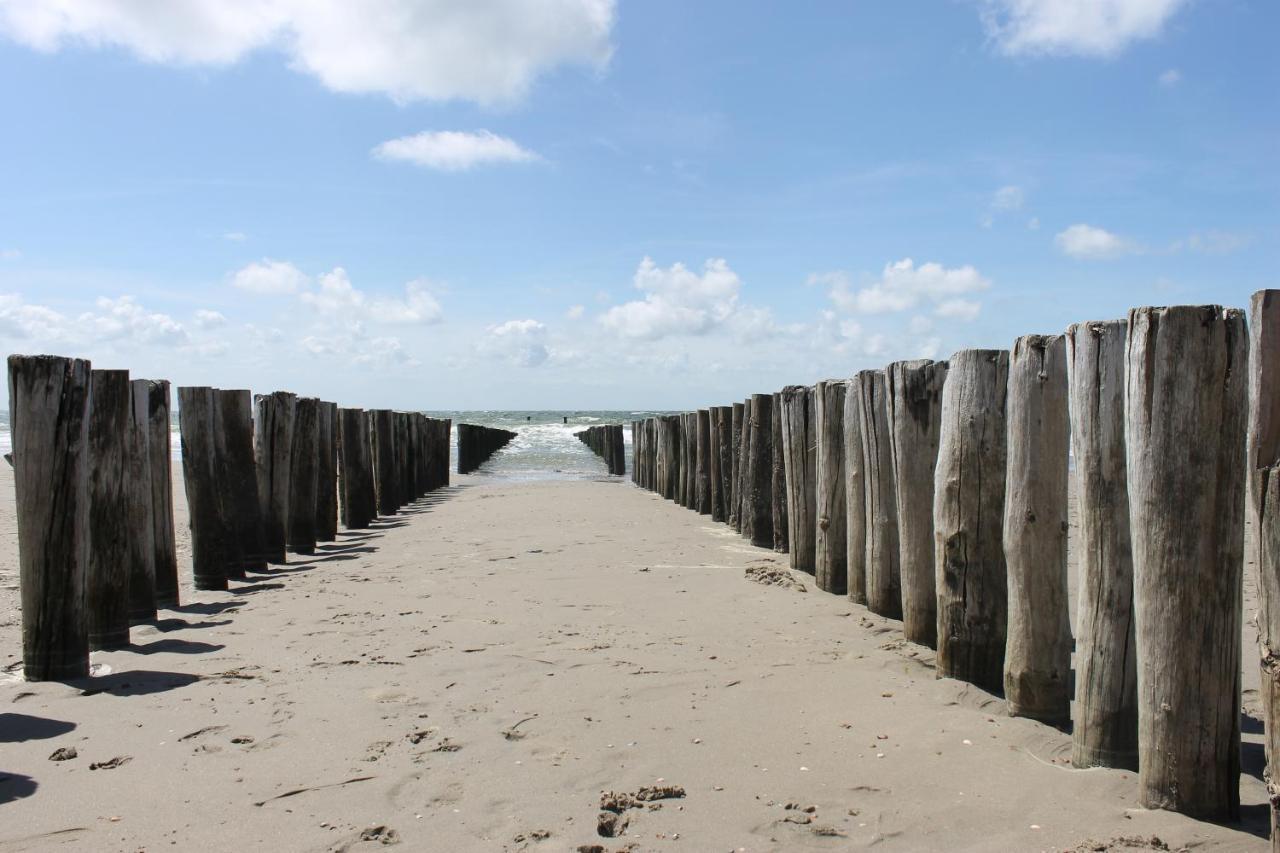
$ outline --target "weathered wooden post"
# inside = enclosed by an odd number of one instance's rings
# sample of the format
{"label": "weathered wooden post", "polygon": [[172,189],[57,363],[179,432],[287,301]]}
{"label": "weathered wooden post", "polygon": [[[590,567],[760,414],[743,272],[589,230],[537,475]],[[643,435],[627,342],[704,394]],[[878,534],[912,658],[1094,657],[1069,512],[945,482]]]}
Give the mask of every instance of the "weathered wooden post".
{"label": "weathered wooden post", "polygon": [[1251,505],[1256,533],[1257,552],[1253,554],[1258,572],[1258,639],[1261,662],[1260,687],[1264,718],[1267,771],[1265,776],[1271,809],[1271,834],[1273,851],[1280,845],[1280,738],[1280,561],[1280,290],[1262,290],[1252,296],[1250,318],[1250,414],[1247,450]]}
{"label": "weathered wooden post", "polygon": [[290,487],[287,548],[290,552],[302,555],[315,554],[318,480],[319,420],[320,401],[312,396],[297,399],[290,466]]}
{"label": "weathered wooden post", "polygon": [[89,408],[88,443],[88,513],[89,556],[85,584],[85,609],[89,650],[122,648],[129,644],[130,616],[129,586],[131,565],[129,517],[125,477],[128,463],[132,404],[129,371],[93,369],[91,373],[92,399]]}
{"label": "weathered wooden post", "polygon": [[934,477],[940,431],[942,394],[948,368],[947,362],[916,360],[891,363],[886,370],[886,395],[892,465],[897,503],[902,612],[906,640],[936,647],[937,605],[934,571],[934,546],[933,513]]}
{"label": "weathered wooden post", "polygon": [[1133,554],[1138,678],[1139,784],[1142,806],[1175,810],[1201,819],[1233,820],[1239,817],[1241,598],[1245,481],[1247,334],[1242,312],[1215,305],[1131,309],[1126,360],[1126,446]]}
{"label": "weathered wooden post", "polygon": [[771,431],[772,437],[771,474],[771,492],[773,523],[773,548],[776,552],[785,553],[789,550],[788,545],[787,497],[785,473],[784,450],[782,423],[782,396],[780,392],[773,392],[771,402]]}
{"label": "weathered wooden post", "polygon": [[861,398],[859,407],[864,481],[866,532],[865,562],[867,607],[873,612],[889,618],[900,619],[902,612],[896,491],[892,465],[891,442],[887,405],[886,373],[882,370],[860,371],[858,378]]}
{"label": "weathered wooden post", "polygon": [[1075,324],[1066,331],[1078,519],[1078,602],[1072,764],[1081,768],[1099,766],[1138,770],[1137,728],[1136,644],[1133,608],[1133,576],[1125,450],[1124,403],[1126,320]]}
{"label": "weathered wooden post", "polygon": [[711,515],[711,463],[710,412],[706,409],[700,409],[695,413],[696,423],[696,509],[700,514]]}
{"label": "weathered wooden post", "polygon": [[724,521],[724,500],[721,469],[721,408],[712,406],[708,411],[708,483],[710,512],[713,521]]}
{"label": "weathered wooden post", "polygon": [[815,581],[820,590],[845,596],[848,592],[846,523],[847,519],[844,458],[844,409],[847,386],[842,380],[818,381],[814,387],[816,444],[815,449],[816,507],[815,550]]}
{"label": "weathered wooden post", "polygon": [[246,571],[265,572],[267,563],[257,472],[255,463],[252,395],[249,390],[232,390],[220,389],[215,391],[215,443],[222,463],[221,492],[223,502],[229,514],[236,546],[229,555],[228,578],[243,578]]}
{"label": "weathered wooden post", "polygon": [[129,574],[129,619],[135,624],[155,621],[157,614],[155,555],[155,525],[149,447],[149,384],[147,380],[136,380],[129,383],[130,414],[128,423],[125,470],[125,501],[129,538],[127,542]]}
{"label": "weathered wooden post", "polygon": [[697,512],[698,504],[698,458],[697,454],[698,446],[698,413],[694,411],[683,414],[682,433],[684,437],[685,451],[684,461],[686,466],[685,487],[685,499],[684,506]]}
{"label": "weathered wooden post", "polygon": [[1002,350],[961,350],[952,357],[943,393],[938,459],[935,472],[934,526],[935,534],[935,581],[938,598],[937,676],[961,679],[998,694],[1002,689],[1007,617],[1007,583],[1002,533],[1006,468],[1006,397],[1009,352]]}
{"label": "weathered wooden post", "polygon": [[1070,721],[1071,636],[1067,586],[1068,464],[1070,437],[1066,346],[1064,336],[1027,335],[1016,339],[1010,356],[1007,401],[1007,473],[1003,538],[1008,580],[1008,616],[1004,679],[1005,695],[1010,715],[1034,718],[1056,726]]}
{"label": "weathered wooden post", "polygon": [[865,606],[867,602],[867,579],[866,564],[867,542],[866,491],[862,434],[862,398],[860,380],[856,376],[846,382],[843,416],[843,469],[846,512],[846,579],[847,593],[851,602]]}
{"label": "weathered wooden post", "polygon": [[738,475],[740,487],[738,525],[737,530],[748,540],[752,539],[754,518],[751,514],[752,487],[751,470],[751,449],[753,437],[752,433],[757,425],[752,418],[751,399],[747,398],[744,402],[744,409],[741,440],[739,451],[739,470]]}
{"label": "weathered wooden post", "polygon": [[367,421],[363,409],[341,408],[338,412],[339,434],[340,504],[342,524],[349,529],[361,529],[369,527],[376,509],[376,499],[370,494],[372,487]]}
{"label": "weathered wooden post", "polygon": [[88,454],[89,407],[91,392],[91,366],[89,361],[48,356],[11,355],[8,359],[9,397],[18,537],[24,676],[29,681],[60,680],[87,676],[89,672],[88,622],[85,611],[85,584],[90,560]]}
{"label": "weathered wooden post", "polygon": [[286,561],[287,526],[289,517],[290,475],[294,426],[296,411],[296,394],[278,391],[268,395],[260,395],[255,398],[255,414],[256,426],[254,438],[258,477],[259,502],[262,515],[263,541],[263,556],[271,563],[281,564]]}
{"label": "weathered wooden post", "polygon": [[783,449],[787,498],[788,539],[791,569],[815,573],[816,491],[816,453],[810,452],[809,437],[811,430],[809,412],[812,389],[802,386],[787,386],[781,391],[783,407]]}
{"label": "weathered wooden post", "polygon": [[[374,452],[374,466],[379,516],[388,516],[395,515],[400,505],[396,487],[394,441],[394,414],[391,410],[380,409],[372,411],[373,421],[373,429],[372,444]],[[459,428],[458,457],[459,471],[463,471],[464,460],[470,458],[470,432]]]}
{"label": "weathered wooden post", "polygon": [[316,538],[318,542],[334,542],[337,537],[337,404],[323,400],[318,407],[318,432],[316,522]]}
{"label": "weathered wooden post", "polygon": [[730,426],[730,465],[729,476],[730,484],[728,492],[727,523],[735,529],[739,529],[739,514],[741,507],[741,497],[742,487],[739,481],[741,456],[741,443],[745,406],[741,403],[733,403],[731,407]]}
{"label": "weathered wooden post", "polygon": [[156,604],[161,607],[176,607],[179,603],[179,589],[172,493],[171,460],[170,385],[167,380],[146,380],[148,392],[148,428],[147,443],[151,484],[152,505],[155,582]]}
{"label": "weathered wooden post", "polygon": [[751,398],[749,462],[748,466],[749,510],[747,514],[750,540],[754,546],[772,549],[774,540],[773,529],[773,503],[771,491],[773,442],[772,427],[772,394],[753,394]]}
{"label": "weathered wooden post", "polygon": [[183,472],[190,524],[194,586],[199,590],[227,590],[227,567],[232,550],[230,540],[232,533],[227,527],[219,492],[222,487],[215,444],[215,389],[202,387],[178,387],[178,398]]}

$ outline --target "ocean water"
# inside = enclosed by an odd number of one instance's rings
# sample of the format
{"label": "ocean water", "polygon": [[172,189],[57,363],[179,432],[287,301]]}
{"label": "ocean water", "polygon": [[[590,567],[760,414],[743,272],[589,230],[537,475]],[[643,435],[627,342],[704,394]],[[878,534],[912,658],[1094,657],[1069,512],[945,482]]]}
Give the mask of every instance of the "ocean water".
{"label": "ocean water", "polygon": [[[476,472],[478,476],[523,480],[604,478],[608,476],[604,463],[574,435],[589,426],[622,423],[629,474],[631,439],[630,422],[663,413],[647,411],[584,411],[578,410],[492,411],[424,411],[430,417],[451,419],[454,424],[469,423],[506,429],[517,432],[518,436]],[[0,452],[7,453],[11,448],[8,411],[3,409],[0,413]],[[172,418],[171,441],[173,459],[180,459],[180,445],[176,412]],[[451,470],[456,471],[456,429],[451,434]]]}

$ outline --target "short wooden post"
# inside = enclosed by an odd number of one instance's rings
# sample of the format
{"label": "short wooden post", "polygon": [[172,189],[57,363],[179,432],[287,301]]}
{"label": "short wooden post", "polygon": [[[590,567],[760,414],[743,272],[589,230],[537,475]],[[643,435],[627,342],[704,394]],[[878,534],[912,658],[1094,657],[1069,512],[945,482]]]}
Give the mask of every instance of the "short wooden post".
{"label": "short wooden post", "polygon": [[934,477],[940,431],[942,394],[948,368],[947,361],[916,360],[891,363],[886,370],[886,394],[892,463],[898,516],[899,560],[904,635],[907,640],[931,647],[936,647],[937,603],[934,570],[934,546],[933,513]]}
{"label": "short wooden post", "polygon": [[772,469],[773,439],[772,430],[772,394],[753,394],[751,398],[750,437],[748,472],[750,501],[749,506],[749,538],[754,546],[772,549],[774,539],[773,530]]}
{"label": "short wooden post", "polygon": [[215,389],[203,387],[178,387],[178,397],[183,475],[189,513],[194,586],[198,590],[227,590],[227,559],[232,551],[230,540],[232,533],[227,527],[219,492],[221,488],[215,442]]}
{"label": "short wooden post", "polygon": [[847,513],[845,489],[844,446],[844,408],[847,386],[842,380],[818,381],[814,387],[816,426],[815,466],[816,488],[815,566],[815,581],[820,590],[845,596],[848,592],[847,580],[846,535]]}
{"label": "short wooden post", "polygon": [[731,407],[730,430],[730,462],[727,519],[727,523],[735,529],[740,529],[739,514],[740,515],[742,486],[740,482],[741,445],[745,407],[742,403],[733,403]]}
{"label": "short wooden post", "polygon": [[865,489],[866,549],[865,565],[868,609],[879,615],[894,619],[902,619],[901,583],[896,491],[892,463],[890,428],[888,420],[886,374],[881,370],[859,372],[862,453]]}
{"label": "short wooden post", "polygon": [[8,359],[9,395],[18,542],[19,579],[22,613],[23,669],[27,681],[64,680],[89,675],[88,621],[85,610],[85,584],[90,560],[88,454],[89,405],[91,394],[91,366],[89,361],[48,356],[11,355]]}
{"label": "short wooden post", "polygon": [[1239,818],[1241,613],[1248,356],[1243,312],[1218,306],[1180,306],[1130,310],[1126,362],[1126,446],[1134,575],[1138,686],[1140,803],[1145,807],[1175,810],[1203,820],[1234,820]]}
{"label": "short wooden post", "polygon": [[166,380],[135,380],[147,382],[148,400],[147,443],[151,483],[155,582],[156,605],[160,607],[176,607],[179,603],[179,589],[172,493],[170,399],[170,383]]}
{"label": "short wooden post", "polygon": [[1070,721],[1071,637],[1067,586],[1068,474],[1070,431],[1065,337],[1030,335],[1016,339],[1010,357],[1007,402],[1007,467],[1004,532],[1009,601],[1004,679],[1005,695],[1010,715],[1029,717],[1057,726]]}
{"label": "short wooden post", "polygon": [[317,465],[316,534],[317,542],[334,542],[337,536],[337,405],[323,400],[318,407],[318,444]]}
{"label": "short wooden post", "polygon": [[724,521],[724,497],[722,487],[721,464],[721,407],[711,407],[708,411],[708,483],[710,512],[713,521]]}
{"label": "short wooden post", "polygon": [[698,413],[694,411],[683,414],[683,428],[682,432],[684,436],[686,473],[685,482],[685,507],[697,512],[698,506]]}
{"label": "short wooden post", "polygon": [[862,404],[861,381],[856,375],[847,385],[844,409],[844,473],[846,508],[846,577],[847,593],[851,602],[865,606],[868,600],[866,563],[867,545],[866,488],[863,452],[862,427]]}
{"label": "short wooden post", "polygon": [[[394,444],[394,414],[391,410],[380,409],[372,411],[373,421],[372,443],[374,454],[374,466],[379,516],[395,515],[400,505],[396,486]],[[470,461],[470,432],[459,428],[458,463],[460,473],[465,473],[464,460]]]}
{"label": "short wooden post", "polygon": [[371,489],[370,455],[367,421],[363,409],[341,408],[338,412],[339,434],[340,503],[342,524],[349,529],[361,529],[369,527],[376,509],[376,502],[369,493]]}
{"label": "short wooden post", "polygon": [[228,564],[228,578],[243,578],[246,571],[261,572],[267,570],[267,557],[255,459],[252,394],[249,390],[234,390],[220,389],[215,391],[215,407],[216,443],[223,466],[221,482],[224,503],[229,513],[235,544],[229,559],[238,558],[234,565]]}
{"label": "short wooden post", "polygon": [[149,449],[149,382],[137,379],[129,384],[130,414],[128,424],[125,475],[125,499],[129,537],[128,543],[129,589],[129,619],[134,624],[154,622],[157,614],[155,555],[155,525],[152,489],[151,460]]}
{"label": "short wooden post", "polygon": [[808,439],[811,429],[809,422],[811,389],[803,386],[788,386],[781,391],[783,408],[783,447],[787,496],[787,510],[790,568],[815,573],[816,547],[815,543],[816,521],[816,453],[811,453]]}
{"label": "short wooden post", "polygon": [[1075,665],[1075,699],[1072,764],[1079,768],[1101,766],[1138,770],[1137,731],[1136,641],[1133,608],[1133,575],[1126,465],[1124,411],[1126,320],[1073,324],[1066,333],[1079,538],[1077,565],[1079,595]]}
{"label": "short wooden post", "polygon": [[742,431],[740,438],[738,479],[740,486],[738,524],[737,530],[748,539],[752,538],[752,525],[755,519],[751,514],[752,487],[751,472],[751,445],[753,438],[752,433],[757,425],[752,418],[751,399],[747,398],[744,402],[744,409]]}
{"label": "short wooden post", "polygon": [[771,473],[771,492],[773,523],[773,550],[785,554],[788,550],[788,540],[787,501],[782,423],[782,396],[780,392],[773,392],[771,402],[771,432],[772,436]]}
{"label": "short wooden post", "polygon": [[88,453],[89,560],[85,584],[85,613],[87,620],[89,648],[94,650],[122,648],[129,644],[130,616],[129,582],[131,565],[130,540],[134,532],[130,529],[127,497],[126,472],[128,465],[132,403],[129,371],[93,369],[91,373],[92,401],[89,408]]}
{"label": "short wooden post", "polygon": [[1003,350],[962,350],[952,357],[943,395],[938,461],[935,472],[934,526],[935,532],[935,581],[938,597],[937,675],[967,681],[993,693],[1002,691],[1007,615],[1007,583],[1002,531],[1006,472],[1006,403],[1008,352]]}
{"label": "short wooden post", "polygon": [[695,412],[696,424],[696,509],[700,514],[711,515],[711,463],[710,412],[704,408]]}
{"label": "short wooden post", "polygon": [[263,542],[263,555],[269,563],[283,564],[286,560],[287,525],[289,516],[290,474],[297,395],[287,392],[278,391],[268,395],[260,395],[255,398],[255,454],[257,466],[260,510],[262,514]]}
{"label": "short wooden post", "polygon": [[312,397],[304,397],[297,400],[290,466],[290,487],[287,549],[294,554],[314,555],[317,542],[316,527],[318,479],[319,420],[320,400]]}

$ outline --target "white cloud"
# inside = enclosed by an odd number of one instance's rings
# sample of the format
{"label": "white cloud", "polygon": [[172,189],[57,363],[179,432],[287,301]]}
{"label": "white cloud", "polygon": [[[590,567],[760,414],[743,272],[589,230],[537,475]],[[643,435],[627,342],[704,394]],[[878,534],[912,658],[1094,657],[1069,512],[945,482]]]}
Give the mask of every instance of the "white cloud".
{"label": "white cloud", "polygon": [[116,299],[102,297],[96,300],[97,313],[89,312],[81,314],[77,321],[79,325],[89,330],[93,338],[104,341],[125,340],[131,343],[169,345],[183,345],[190,340],[184,327],[168,315],[148,311],[136,303],[132,297],[123,296]]}
{"label": "white cloud", "polygon": [[440,304],[429,291],[426,283],[421,280],[412,281],[406,285],[404,298],[371,297],[353,286],[345,269],[339,267],[318,277],[318,290],[300,293],[301,301],[323,315],[352,322],[367,321],[386,324],[428,324],[438,322],[443,314]]}
{"label": "white cloud", "polygon": [[1252,241],[1252,235],[1211,230],[1210,231],[1193,233],[1187,240],[1187,245],[1191,250],[1210,254],[1228,254],[1247,247]]}
{"label": "white cloud", "polygon": [[385,141],[374,148],[371,152],[377,159],[408,162],[420,166],[446,172],[467,171],[479,165],[498,163],[516,163],[536,161],[540,158],[511,139],[494,134],[486,130],[473,132],[449,131],[429,131]]}
{"label": "white cloud", "polygon": [[253,262],[235,272],[231,279],[232,285],[248,292],[267,295],[294,294],[304,290],[309,284],[309,278],[291,263],[265,259],[259,262]]}
{"label": "white cloud", "polygon": [[1025,193],[1021,187],[1014,185],[1007,185],[998,189],[993,195],[991,202],[991,209],[999,211],[1012,211],[1020,209],[1023,205],[1025,198]]}
{"label": "white cloud", "polygon": [[292,68],[315,77],[330,90],[352,93],[383,93],[398,101],[467,99],[483,103],[514,100],[525,94],[540,74],[566,63],[602,68],[612,55],[610,36],[615,18],[615,0],[363,0],[262,0],[253,3],[222,0],[169,0],[160,4],[135,0],[0,0],[0,32],[23,45],[42,51],[55,51],[68,46],[121,47],[150,62],[179,65],[228,65],[257,50],[272,48],[286,55]]}
{"label": "white cloud", "polygon": [[971,266],[948,268],[934,262],[926,263],[917,267],[912,259],[907,258],[886,265],[879,280],[855,291],[844,274],[824,274],[830,286],[829,296],[838,307],[846,311],[861,313],[882,313],[902,311],[914,308],[922,301],[940,303],[964,294],[976,293],[990,288],[992,283]]}
{"label": "white cloud", "polygon": [[638,267],[633,280],[634,286],[645,294],[644,299],[625,303],[611,308],[602,315],[601,322],[609,330],[628,338],[652,340],[672,335],[701,335],[725,323],[735,312],[742,281],[723,259],[707,260],[701,275],[676,262],[668,270],[659,267],[647,256]]}
{"label": "white cloud", "polygon": [[1157,79],[1160,84],[1167,87],[1171,87],[1176,85],[1181,81],[1182,77],[1180,70],[1171,68],[1166,70],[1159,75]]}
{"label": "white cloud", "polygon": [[27,340],[57,342],[68,336],[70,324],[65,316],[45,306],[27,304],[19,293],[0,294],[0,336]]}
{"label": "white cloud", "polygon": [[1074,55],[1103,57],[1114,56],[1134,41],[1151,38],[1159,34],[1168,21],[1188,0],[983,0],[981,16],[988,34],[1003,53],[1010,55]]}
{"label": "white cloud", "polygon": [[570,307],[566,313],[567,319],[576,320],[582,318],[585,313],[585,306],[581,305],[575,305]]}
{"label": "white cloud", "polygon": [[200,309],[195,312],[195,319],[197,327],[208,329],[217,328],[226,325],[227,321],[226,317],[219,312],[206,309]]}
{"label": "white cloud", "polygon": [[546,362],[551,354],[546,342],[547,328],[540,322],[530,319],[507,321],[501,324],[489,326],[486,330],[485,337],[478,343],[478,348],[483,354],[503,360],[520,367],[536,367]]}
{"label": "white cloud", "polygon": [[971,300],[959,299],[949,299],[939,303],[934,311],[937,316],[964,321],[972,321],[979,315],[981,307],[980,303]]}
{"label": "white cloud", "polygon": [[243,232],[237,231],[230,231],[224,233],[221,237],[225,240],[233,242],[243,242],[247,239],[247,235]]}
{"label": "white cloud", "polygon": [[1086,224],[1074,224],[1057,234],[1053,240],[1061,252],[1075,258],[1097,260],[1117,257],[1138,251],[1138,247],[1130,241],[1104,229]]}

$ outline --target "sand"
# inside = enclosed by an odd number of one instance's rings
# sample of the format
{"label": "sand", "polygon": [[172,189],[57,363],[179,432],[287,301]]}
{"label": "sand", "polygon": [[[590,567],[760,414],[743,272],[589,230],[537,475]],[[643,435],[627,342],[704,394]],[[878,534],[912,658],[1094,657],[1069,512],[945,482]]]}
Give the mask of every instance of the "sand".
{"label": "sand", "polygon": [[[1148,839],[1199,850],[1268,850],[1251,628],[1246,649],[1246,738],[1243,825],[1220,826],[1138,808],[1134,773],[1071,769],[1069,735],[1037,723],[1006,717],[1002,701],[961,682],[935,679],[930,650],[903,642],[900,627],[786,572],[785,556],[751,547],[728,529],[620,481],[523,483],[467,477],[372,531],[346,534],[313,558],[233,586],[229,593],[183,592],[183,608],[134,633],[134,648],[92,656],[100,675],[77,685],[20,681],[12,477],[0,466],[0,662],[0,829],[0,850],[363,850],[398,843],[411,850],[686,850],[1029,850],[1154,849]],[[602,792],[637,794],[645,786],[679,786],[685,795],[652,800],[612,799],[615,811],[600,812]],[[601,814],[622,834],[600,837]],[[77,757],[51,761],[54,751],[72,749]],[[179,528],[187,521],[177,485]],[[183,529],[179,559],[190,560]]]}

